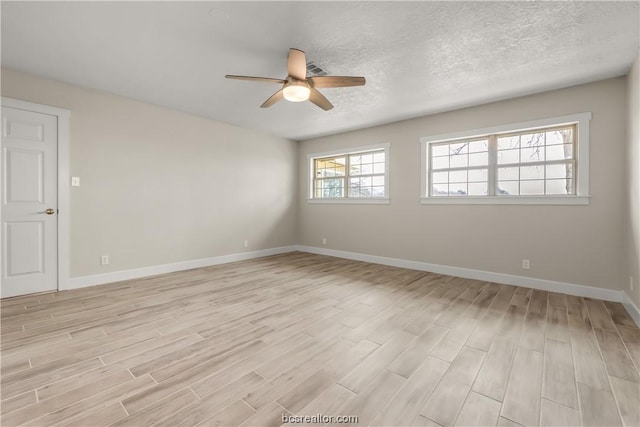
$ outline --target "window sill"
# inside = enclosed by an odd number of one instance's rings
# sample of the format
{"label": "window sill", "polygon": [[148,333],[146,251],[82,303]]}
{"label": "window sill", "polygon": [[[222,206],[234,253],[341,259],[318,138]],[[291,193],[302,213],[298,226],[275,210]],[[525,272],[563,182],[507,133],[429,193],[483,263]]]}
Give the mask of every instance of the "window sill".
{"label": "window sill", "polygon": [[307,199],[307,202],[311,204],[390,204],[390,198],[320,198],[318,199]]}
{"label": "window sill", "polygon": [[496,205],[588,205],[591,196],[465,196],[446,196],[444,197],[424,197],[420,199],[422,204],[459,204],[468,205],[473,204]]}

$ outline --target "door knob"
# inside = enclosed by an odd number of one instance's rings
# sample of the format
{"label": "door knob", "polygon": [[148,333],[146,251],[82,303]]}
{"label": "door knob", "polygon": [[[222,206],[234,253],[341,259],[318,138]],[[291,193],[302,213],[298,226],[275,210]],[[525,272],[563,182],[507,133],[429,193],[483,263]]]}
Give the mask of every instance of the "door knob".
{"label": "door knob", "polygon": [[48,209],[45,209],[47,210],[43,213],[46,213],[48,215],[53,215],[55,212],[55,210],[51,208]]}

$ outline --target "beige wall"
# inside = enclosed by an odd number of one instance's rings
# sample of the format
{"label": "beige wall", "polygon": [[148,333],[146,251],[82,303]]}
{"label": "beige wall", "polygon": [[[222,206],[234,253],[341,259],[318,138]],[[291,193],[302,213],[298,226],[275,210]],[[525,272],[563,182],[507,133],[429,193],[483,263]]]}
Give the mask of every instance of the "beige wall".
{"label": "beige wall", "polygon": [[[628,95],[638,94],[638,61],[629,80],[620,78],[391,124],[299,143],[123,98],[9,70],[2,70],[2,96],[71,109],[71,175],[81,177],[82,187],[71,189],[71,273],[75,277],[296,244],[322,247],[321,238],[327,237],[327,248],[614,289],[628,289],[628,275],[635,275],[634,301],[639,306],[638,247],[638,99]],[[420,205],[419,137],[582,112],[591,111],[591,203],[587,206],[546,206]],[[307,154],[390,141],[390,205],[328,205],[307,203]],[[101,254],[110,254],[111,264],[103,267],[99,262]],[[531,270],[520,268],[522,258],[531,259]],[[243,239],[251,242],[248,249],[241,248]],[[627,178],[634,183],[627,192]]]}
{"label": "beige wall", "polygon": [[[624,289],[638,308],[640,306],[640,52],[628,77],[628,122],[627,151],[626,155],[627,163],[627,175],[625,180],[629,181],[627,203],[625,210],[627,270]],[[629,285],[630,277],[633,277],[634,288],[632,292]]]}
{"label": "beige wall", "polygon": [[[625,262],[623,238],[623,201],[625,197],[624,161],[627,113],[626,98],[626,79],[622,77],[580,86],[490,104],[307,141],[300,144],[299,159],[300,182],[299,243],[322,248],[321,239],[327,237],[327,248],[493,272],[519,275],[617,290],[622,289]],[[590,111],[593,115],[590,126],[591,138],[590,191],[592,198],[589,206],[473,205],[423,205],[419,204],[420,182],[420,137]],[[307,154],[379,143],[390,142],[390,205],[336,205],[307,203]],[[521,270],[522,258],[531,259],[531,270]]]}
{"label": "beige wall", "polygon": [[[297,190],[296,142],[108,94],[8,70],[2,70],[2,96],[63,108],[71,110],[70,147],[70,173],[81,178],[81,187],[71,187],[71,277],[164,264],[296,244],[296,204],[293,199]],[[110,255],[110,264],[102,267],[99,259],[102,254]],[[249,249],[242,248],[242,240],[249,240]]]}

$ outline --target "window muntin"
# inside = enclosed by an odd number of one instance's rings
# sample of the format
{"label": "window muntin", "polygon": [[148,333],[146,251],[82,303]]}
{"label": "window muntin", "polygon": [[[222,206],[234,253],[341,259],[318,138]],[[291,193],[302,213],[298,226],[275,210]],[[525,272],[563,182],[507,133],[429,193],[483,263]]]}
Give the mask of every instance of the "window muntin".
{"label": "window muntin", "polygon": [[428,144],[428,197],[483,196],[537,196],[576,195],[575,171],[576,167],[576,124],[571,124],[523,131],[491,134],[470,139],[458,139]]}
{"label": "window muntin", "polygon": [[348,153],[343,153],[338,155],[311,157],[312,177],[312,199],[382,199],[387,197],[387,178],[388,168],[387,163],[388,159],[387,147],[382,148],[361,150]]}

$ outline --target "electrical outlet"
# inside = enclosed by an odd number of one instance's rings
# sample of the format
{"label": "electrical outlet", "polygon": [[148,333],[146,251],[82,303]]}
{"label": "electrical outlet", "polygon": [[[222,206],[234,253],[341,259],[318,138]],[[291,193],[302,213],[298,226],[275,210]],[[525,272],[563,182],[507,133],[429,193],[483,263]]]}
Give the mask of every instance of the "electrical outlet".
{"label": "electrical outlet", "polygon": [[325,245],[327,244],[327,240],[326,238],[322,238],[322,244]]}
{"label": "electrical outlet", "polygon": [[108,265],[109,263],[109,256],[107,255],[102,255],[101,258],[101,265]]}
{"label": "electrical outlet", "polygon": [[249,244],[249,241],[248,240],[244,240],[243,242],[243,246],[244,248],[248,248]]}
{"label": "electrical outlet", "polygon": [[526,259],[523,259],[522,262],[522,268],[526,270],[530,269],[530,260]]}
{"label": "electrical outlet", "polygon": [[71,180],[71,185],[77,187],[81,186],[80,185],[80,177],[72,177]]}

